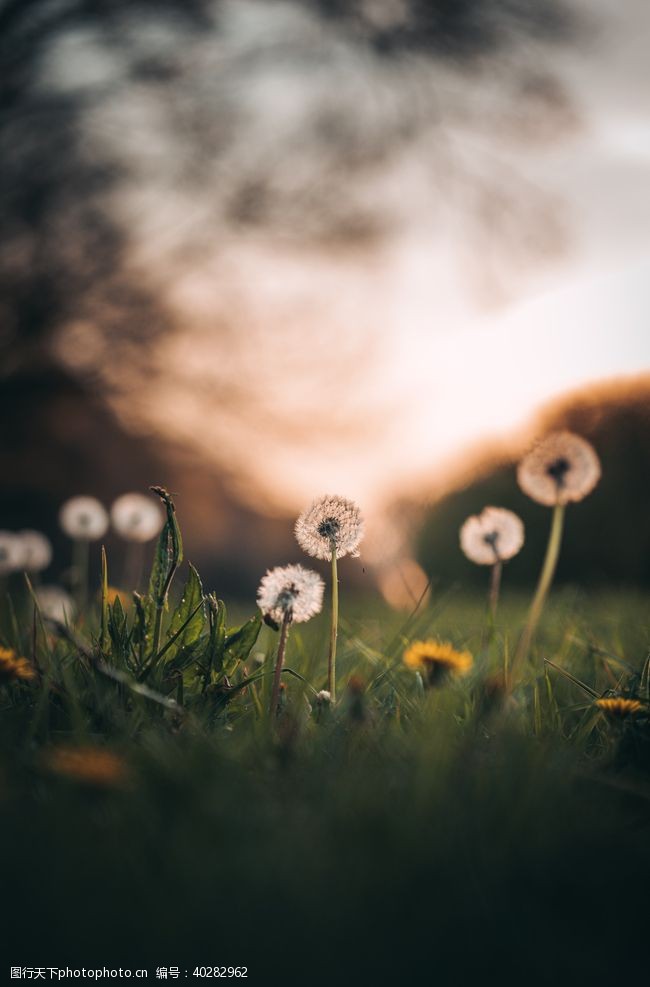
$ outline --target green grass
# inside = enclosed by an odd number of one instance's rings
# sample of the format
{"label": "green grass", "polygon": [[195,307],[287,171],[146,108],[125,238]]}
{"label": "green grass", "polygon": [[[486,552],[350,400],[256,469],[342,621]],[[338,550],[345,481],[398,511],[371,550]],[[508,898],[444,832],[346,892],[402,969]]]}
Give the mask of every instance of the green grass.
{"label": "green grass", "polygon": [[[273,723],[267,712],[276,633],[240,616],[245,632],[226,631],[222,604],[189,617],[203,591],[191,576],[185,595],[164,617],[161,645],[169,642],[168,626],[183,630],[174,645],[158,658],[150,652],[153,611],[144,614],[139,632],[133,607],[125,625],[119,607],[103,608],[86,612],[70,632],[36,619],[26,590],[4,607],[1,643],[38,662],[39,680],[0,686],[0,831],[4,956],[11,965],[119,965],[156,966],[243,965],[252,983],[525,983],[613,983],[644,970],[650,867],[650,737],[647,714],[619,728],[607,723],[589,694],[543,661],[547,657],[599,693],[634,693],[647,701],[647,682],[641,682],[650,636],[647,600],[628,591],[590,596],[571,589],[552,595],[525,673],[510,698],[489,687],[516,640],[528,601],[506,590],[493,635],[487,635],[484,599],[449,590],[407,619],[372,600],[343,600],[339,653],[340,701],[334,710],[311,713],[314,692],[325,685],[328,633],[327,614],[291,631],[282,715]],[[470,649],[477,659],[471,676],[429,692],[400,661],[405,643],[433,634]],[[101,747],[119,754],[128,774],[112,783],[90,783],[52,766],[52,749]],[[133,688],[140,677],[150,695]]]}

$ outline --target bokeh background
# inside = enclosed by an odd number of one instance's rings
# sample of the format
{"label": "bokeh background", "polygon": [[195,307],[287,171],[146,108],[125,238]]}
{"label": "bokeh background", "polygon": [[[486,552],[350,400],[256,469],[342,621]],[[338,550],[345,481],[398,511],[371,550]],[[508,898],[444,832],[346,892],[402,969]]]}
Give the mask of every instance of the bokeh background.
{"label": "bokeh background", "polygon": [[650,83],[646,48],[650,8],[643,0],[613,6],[602,0],[171,0],[4,0],[0,5],[2,225],[0,251],[1,444],[0,528],[40,527],[57,542],[51,582],[70,561],[55,522],[60,504],[73,493],[92,493],[107,503],[124,491],[162,483],[174,492],[189,555],[222,596],[250,596],[264,567],[300,558],[290,530],[293,517],[312,498],[328,491],[356,498],[369,518],[365,552],[345,577],[405,606],[431,576],[439,586],[484,578],[458,552],[457,529],[466,515],[494,502],[520,511],[527,522],[528,544],[510,571],[525,583],[537,572],[548,525],[548,512],[525,501],[514,482],[513,463],[536,434],[566,425],[592,438],[603,460],[604,481],[580,511],[573,513],[558,578],[585,584],[646,585],[650,580],[650,319]]}

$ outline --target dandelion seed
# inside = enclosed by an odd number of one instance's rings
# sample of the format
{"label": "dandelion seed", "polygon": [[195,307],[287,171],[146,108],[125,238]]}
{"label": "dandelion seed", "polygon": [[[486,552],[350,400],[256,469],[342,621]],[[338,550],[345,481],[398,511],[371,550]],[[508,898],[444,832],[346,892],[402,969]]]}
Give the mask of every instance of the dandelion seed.
{"label": "dandelion seed", "polygon": [[430,687],[440,686],[450,676],[462,676],[468,673],[473,665],[473,656],[467,651],[457,651],[451,643],[429,639],[422,641],[415,641],[404,651],[403,660],[407,667],[420,672],[426,685]]}
{"label": "dandelion seed", "polygon": [[21,568],[22,554],[19,537],[14,533],[7,531],[0,531],[0,576],[8,575]]}
{"label": "dandelion seed", "polygon": [[317,573],[300,565],[289,565],[284,567],[277,567],[268,571],[261,581],[257,597],[257,603],[264,616],[268,616],[279,626],[287,615],[290,622],[305,622],[321,611],[325,583]]}
{"label": "dandelion seed", "polygon": [[468,517],[460,529],[460,545],[466,557],[478,565],[491,565],[509,560],[519,552],[524,542],[524,524],[515,513],[506,509],[491,506],[484,508],[481,514]]}
{"label": "dandelion seed", "polygon": [[289,629],[292,622],[305,622],[320,612],[322,605],[324,583],[318,574],[299,565],[290,565],[269,570],[262,579],[258,590],[257,603],[267,621],[280,628],[280,636],[275,668],[270,707],[271,715],[276,716],[279,710],[281,685],[281,677]]}
{"label": "dandelion seed", "polygon": [[599,458],[590,443],[578,435],[565,431],[550,434],[535,446],[522,460],[518,467],[517,474],[518,483],[524,493],[539,503],[548,506],[580,501],[592,491],[600,479],[601,469]]}
{"label": "dandelion seed", "polygon": [[46,585],[36,588],[35,594],[39,609],[44,617],[64,623],[73,621],[75,613],[75,603],[67,592],[61,587],[54,585]]}
{"label": "dandelion seed", "polygon": [[100,539],[107,531],[109,520],[107,512],[101,503],[95,498],[87,496],[79,496],[70,499],[64,503],[59,514],[60,526],[71,539],[85,541],[94,541]]}
{"label": "dandelion seed", "polygon": [[115,500],[110,509],[110,516],[113,527],[119,536],[128,541],[143,543],[152,539],[158,535],[162,528],[164,521],[164,516],[158,504],[145,495],[133,492],[122,495]]}
{"label": "dandelion seed", "polygon": [[0,684],[15,681],[33,681],[36,677],[36,671],[33,666],[27,659],[18,656],[14,650],[0,647]]}
{"label": "dandelion seed", "polygon": [[338,628],[338,581],[337,560],[347,555],[359,556],[358,547],[364,535],[364,523],[360,510],[353,501],[341,497],[328,495],[314,502],[296,521],[295,534],[298,542],[305,552],[313,557],[331,561],[332,593],[329,654],[328,659],[328,690],[331,694],[333,703],[336,699],[336,655]]}
{"label": "dandelion seed", "polygon": [[52,559],[52,546],[50,541],[43,533],[33,530],[24,530],[19,532],[17,536],[19,543],[21,555],[21,570],[28,572],[40,572],[48,567]]}
{"label": "dandelion seed", "polygon": [[128,767],[124,759],[115,753],[101,748],[91,747],[81,748],[59,747],[51,750],[44,756],[44,764],[51,772],[85,784],[100,787],[110,787],[123,784],[129,777]]}
{"label": "dandelion seed", "polygon": [[316,501],[298,517],[295,527],[295,535],[300,546],[310,556],[323,560],[331,560],[334,554],[339,559],[347,555],[355,557],[359,556],[358,547],[364,535],[364,523],[360,510],[353,501],[337,496],[325,496]]}
{"label": "dandelion seed", "polygon": [[642,709],[642,705],[639,700],[620,697],[614,697],[610,698],[603,698],[596,700],[595,704],[606,717],[611,720],[624,720],[639,713]]}

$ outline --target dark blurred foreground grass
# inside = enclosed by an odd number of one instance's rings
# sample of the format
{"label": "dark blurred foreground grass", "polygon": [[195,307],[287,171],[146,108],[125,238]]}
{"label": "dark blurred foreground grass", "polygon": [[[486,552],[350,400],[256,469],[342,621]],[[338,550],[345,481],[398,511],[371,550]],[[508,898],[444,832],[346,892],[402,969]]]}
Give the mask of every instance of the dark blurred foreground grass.
{"label": "dark blurred foreground grass", "polygon": [[[613,984],[648,974],[647,931],[650,888],[650,759],[647,727],[609,726],[582,690],[540,662],[547,656],[602,692],[637,685],[650,637],[646,602],[640,595],[563,593],[551,601],[525,683],[501,706],[485,684],[500,668],[525,602],[505,603],[491,644],[485,638],[484,601],[454,594],[438,598],[410,622],[375,607],[349,607],[341,637],[341,699],[335,711],[309,714],[314,691],[288,672],[285,713],[274,730],[264,714],[265,684],[245,691],[216,715],[202,707],[184,718],[85,670],[70,645],[60,641],[51,653],[68,693],[64,697],[27,683],[0,688],[0,825],[3,957],[7,965],[148,966],[177,966],[191,974],[196,965],[247,965],[250,983]],[[439,633],[478,657],[470,679],[424,695],[399,659],[406,640]],[[287,664],[319,689],[323,684],[326,620],[321,618],[292,633]],[[119,770],[100,769],[93,781],[56,765],[51,753],[63,747],[115,751]],[[272,659],[276,637],[266,628],[254,647]]]}

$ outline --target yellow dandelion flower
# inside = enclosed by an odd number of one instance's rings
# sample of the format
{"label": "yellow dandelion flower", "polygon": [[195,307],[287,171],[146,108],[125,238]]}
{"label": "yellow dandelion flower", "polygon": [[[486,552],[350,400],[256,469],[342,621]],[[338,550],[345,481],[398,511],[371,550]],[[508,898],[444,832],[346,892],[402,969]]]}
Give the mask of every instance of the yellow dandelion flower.
{"label": "yellow dandelion flower", "polygon": [[0,647],[0,683],[12,681],[33,681],[36,677],[36,671],[33,666],[27,659],[17,656],[15,652],[11,649]]}
{"label": "yellow dandelion flower", "polygon": [[115,587],[109,586],[107,589],[107,603],[112,607],[118,598],[122,606],[125,609],[131,605],[131,598],[129,594]]}
{"label": "yellow dandelion flower", "polygon": [[642,703],[638,700],[619,697],[597,699],[595,704],[608,719],[615,720],[623,720],[640,712],[642,708]]}
{"label": "yellow dandelion flower", "polygon": [[424,641],[413,641],[404,653],[403,660],[407,667],[422,672],[425,683],[430,686],[439,685],[448,675],[461,676],[467,674],[473,664],[473,656],[467,651],[457,651],[450,642],[442,642],[429,639]]}
{"label": "yellow dandelion flower", "polygon": [[101,787],[119,786],[128,779],[128,769],[125,760],[116,753],[97,747],[74,748],[61,746],[48,751],[44,759],[46,767],[54,773],[85,784]]}

